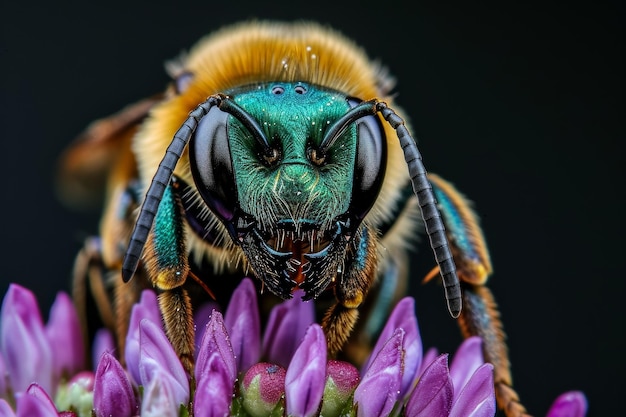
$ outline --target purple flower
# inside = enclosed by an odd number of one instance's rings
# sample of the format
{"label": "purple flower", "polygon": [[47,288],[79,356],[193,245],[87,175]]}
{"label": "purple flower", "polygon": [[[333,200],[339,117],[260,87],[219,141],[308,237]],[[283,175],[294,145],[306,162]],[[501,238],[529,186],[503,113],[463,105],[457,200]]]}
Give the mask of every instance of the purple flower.
{"label": "purple flower", "polygon": [[85,352],[79,319],[73,303],[70,297],[65,293],[59,291],[51,308],[48,322],[45,329],[54,356],[53,367],[54,378],[58,379],[63,376],[67,379],[84,367]]}
{"label": "purple flower", "polygon": [[482,358],[481,343],[480,338],[469,338],[464,341],[455,354],[452,367],[448,370],[448,354],[441,354],[425,368],[415,389],[408,400],[405,411],[406,415],[418,417],[435,415],[440,416],[465,417],[491,417],[495,414],[496,408],[493,375],[493,365],[485,364]]}
{"label": "purple flower", "polygon": [[40,311],[34,295],[30,290],[16,284],[11,284],[4,298],[0,315],[0,351],[3,357],[12,390],[16,393],[24,392],[33,381],[37,381],[40,386],[48,392],[54,393],[53,376],[52,353],[50,344],[46,335]]}
{"label": "purple flower", "polygon": [[478,367],[464,386],[462,387],[457,397],[455,392],[455,399],[449,417],[491,417],[495,415],[496,409],[493,374],[493,365],[488,362]]}
{"label": "purple flower", "polygon": [[204,303],[194,310],[193,314],[194,318],[194,322],[196,327],[195,338],[195,352],[196,356],[199,351],[204,333],[210,319],[213,310],[219,311],[221,312],[220,306],[216,302],[211,301]]}
{"label": "purple flower", "polygon": [[246,372],[251,366],[259,361],[261,350],[261,331],[256,289],[252,281],[248,278],[244,278],[233,294],[230,301],[224,317],[224,323],[229,334],[231,343],[237,363],[237,369],[241,372]]}
{"label": "purple flower", "polygon": [[107,352],[104,352],[99,361],[95,374],[93,407],[97,417],[107,417],[111,416],[128,417],[134,416],[137,411],[137,404],[131,384],[123,368],[114,356]]}
{"label": "purple flower", "polygon": [[586,414],[588,406],[586,397],[581,391],[571,391],[561,394],[553,403],[548,412],[547,417],[584,417]]}
{"label": "purple flower", "polygon": [[27,388],[26,392],[17,398],[17,410],[16,417],[58,417],[59,414],[53,402],[47,392],[42,387],[35,383],[33,383]]}
{"label": "purple flower", "polygon": [[178,417],[181,405],[175,397],[171,379],[165,373],[162,369],[157,369],[149,383],[144,389],[141,410],[141,417]]}
{"label": "purple flower", "polygon": [[292,299],[283,302],[275,306],[270,313],[263,339],[263,349],[265,356],[269,362],[279,364],[284,367],[288,366],[289,362],[300,342],[310,324],[314,323],[315,318],[314,305],[312,302],[303,302],[301,298],[303,291],[296,291]]}
{"label": "purple flower", "polygon": [[[265,357],[283,361],[287,368],[275,363],[259,363],[260,327],[256,294],[251,281],[245,278],[233,295],[224,319],[213,303],[195,311],[200,336],[195,371],[197,386],[194,399],[190,398],[188,377],[164,332],[155,294],[149,290],[143,293],[140,303],[134,307],[125,356],[129,362],[129,370],[125,371],[114,355],[112,333],[101,330],[95,340],[93,354],[100,359],[95,373],[79,369],[82,358],[69,355],[79,345],[75,314],[66,295],[58,295],[45,328],[32,292],[12,284],[4,299],[0,316],[0,417],[50,416],[63,417],[116,416],[147,417],[188,415],[191,403],[195,417],[239,415],[244,412],[253,417],[276,415],[334,417],[348,415],[375,417],[399,416],[490,417],[495,413],[493,365],[484,363],[479,337],[468,338],[459,347],[448,368],[448,355],[431,348],[423,356],[413,299],[407,298],[400,301],[390,316],[368,362],[360,372],[351,364],[327,359],[326,342],[321,326],[314,324],[313,303],[300,301],[297,296],[274,307],[263,338]],[[546,417],[585,417],[588,401],[582,393],[573,391],[564,394],[555,400]],[[134,387],[128,375],[136,373],[136,383],[143,387]],[[239,385],[236,378],[238,374],[244,375]],[[34,360],[42,366],[29,366]],[[52,357],[59,359],[53,368]]]}
{"label": "purple flower", "polygon": [[173,397],[177,405],[188,405],[190,392],[188,377],[180,361],[161,326],[147,319],[142,319],[139,326],[140,332],[140,344],[139,373],[141,384],[145,387],[149,386],[151,382],[154,378],[167,379],[172,392]]}
{"label": "purple flower", "polygon": [[93,342],[92,353],[92,360],[94,364],[98,363],[103,353],[106,352],[113,354],[116,350],[114,338],[112,332],[105,328],[101,328],[96,331]]}
{"label": "purple flower", "polygon": [[124,356],[127,368],[133,381],[137,384],[141,384],[141,379],[139,371],[140,349],[140,323],[143,319],[147,319],[155,324],[161,324],[161,318],[156,295],[153,291],[148,290],[144,290],[141,295],[140,301],[132,307],[128,332],[126,338]]}
{"label": "purple flower", "polygon": [[484,364],[484,360],[482,350],[482,340],[477,335],[464,340],[456,351],[450,366],[450,373],[455,390],[455,398],[459,394],[461,390],[471,378],[474,373],[480,366]]}
{"label": "purple flower", "polygon": [[402,345],[405,334],[404,329],[396,329],[393,334],[381,348],[371,362],[354,394],[354,401],[357,406],[358,417],[382,417],[390,414],[399,398],[402,384],[403,352]]}
{"label": "purple flower", "polygon": [[[286,370],[279,365],[262,362],[256,364],[249,368],[244,377],[242,382],[243,406],[247,413],[254,417],[264,417],[269,416],[272,411],[279,407],[285,392],[285,384]],[[278,414],[283,415],[284,407]]]}
{"label": "purple flower", "polygon": [[418,371],[422,361],[423,349],[415,313],[415,303],[413,298],[409,297],[404,297],[395,307],[385,325],[370,356],[364,365],[362,373],[364,375],[368,371],[370,361],[375,357],[382,348],[386,342],[394,333],[396,329],[403,329],[405,333],[403,339],[402,345],[403,353],[403,372],[400,398],[407,397],[411,390],[418,375]]}
{"label": "purple flower", "polygon": [[[7,383],[8,381],[8,376],[5,364],[1,352],[0,353],[0,399],[7,395],[8,391]],[[1,417],[1,413],[0,416]]]}
{"label": "purple flower", "polygon": [[409,399],[406,406],[406,415],[414,417],[441,416],[447,416],[451,410],[454,394],[454,389],[448,368],[448,354],[442,354],[429,364],[421,375],[418,384]]}
{"label": "purple flower", "polygon": [[327,356],[326,339],[322,329],[318,324],[312,324],[308,328],[302,341],[295,352],[287,370],[285,380],[286,409],[289,416],[300,417],[307,417],[316,415],[321,402],[325,384]]}
{"label": "purple flower", "polygon": [[237,371],[235,359],[228,335],[221,313],[217,311],[213,311],[203,337],[196,364],[195,373],[197,384],[196,395],[194,403],[194,413],[195,417],[210,416],[229,416]]}
{"label": "purple flower", "polygon": [[5,399],[1,398],[0,399],[0,417],[15,417],[15,413],[13,411],[11,407]]}

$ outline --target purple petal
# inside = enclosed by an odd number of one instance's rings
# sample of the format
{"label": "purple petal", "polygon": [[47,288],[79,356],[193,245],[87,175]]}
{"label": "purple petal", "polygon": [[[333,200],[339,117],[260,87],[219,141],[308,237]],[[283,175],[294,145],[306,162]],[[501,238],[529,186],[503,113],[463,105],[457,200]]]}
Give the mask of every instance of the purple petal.
{"label": "purple petal", "polygon": [[2,398],[0,398],[0,417],[16,417],[14,412],[6,400]]}
{"label": "purple petal", "polygon": [[447,416],[452,406],[454,391],[452,380],[449,374],[448,365],[448,354],[442,354],[433,361],[430,364],[421,375],[416,387],[409,399],[406,406],[406,415],[417,417],[440,416]]}
{"label": "purple petal", "polygon": [[197,386],[194,404],[194,417],[225,417],[230,416],[230,407],[232,400],[234,389],[234,379],[229,378],[227,367],[223,359],[216,350],[204,361],[201,376],[197,381]]}
{"label": "purple petal", "polygon": [[426,368],[440,356],[438,350],[434,347],[427,350],[423,357],[422,362],[418,371],[418,377],[422,375]]}
{"label": "purple petal", "polygon": [[405,333],[404,329],[396,329],[392,336],[383,346],[371,362],[368,369],[354,393],[354,402],[358,404],[358,417],[370,417],[387,416],[391,412],[399,397],[402,380],[402,367],[403,353],[402,344]]}
{"label": "purple petal", "polygon": [[174,396],[173,390],[171,386],[171,379],[166,375],[164,375],[162,370],[158,370],[148,385],[144,390],[141,407],[141,417],[178,417],[179,413],[180,405]]}
{"label": "purple petal", "polygon": [[139,303],[133,305],[126,341],[124,355],[126,363],[126,367],[133,381],[137,384],[141,383],[139,371],[140,341],[140,332],[139,328],[141,320],[147,319],[156,324],[162,325],[161,317],[156,295],[152,290],[143,290]]}
{"label": "purple petal", "polygon": [[105,417],[112,416],[127,417],[134,416],[137,412],[137,404],[130,381],[121,365],[112,354],[105,352],[101,357],[95,373],[93,406],[97,417]]}
{"label": "purple petal", "polygon": [[11,284],[4,298],[0,315],[0,352],[4,358],[12,389],[16,393],[24,392],[33,381],[37,382],[48,392],[52,392],[53,384],[53,373],[52,356],[49,342],[46,336],[42,318],[35,296],[30,290],[16,284]]}
{"label": "purple petal", "polygon": [[455,395],[456,397],[474,373],[484,362],[482,350],[482,340],[477,335],[464,340],[457,350],[450,366],[450,372],[455,390]]}
{"label": "purple petal", "polygon": [[263,350],[268,361],[286,367],[307,330],[308,326],[314,323],[315,317],[314,306],[313,302],[305,302],[301,300],[302,291],[296,291],[293,298],[285,301],[277,305],[271,310],[264,335],[263,344]]}
{"label": "purple petal", "polygon": [[218,354],[224,364],[223,372],[225,372],[225,377],[234,384],[237,374],[236,362],[233,351],[226,328],[224,323],[222,314],[217,311],[213,311],[208,324],[200,346],[196,363],[195,372],[195,376],[198,381],[204,377],[203,374],[205,370],[209,370],[210,366],[209,361],[214,354]]}
{"label": "purple petal", "polygon": [[139,327],[140,331],[140,348],[139,369],[140,381],[143,386],[148,386],[157,375],[161,375],[170,380],[170,385],[174,399],[180,404],[186,405],[189,400],[190,391],[188,377],[179,359],[162,328],[148,319],[143,319],[140,323]]}
{"label": "purple petal", "polygon": [[79,318],[74,305],[69,295],[63,292],[59,292],[51,308],[48,322],[45,329],[53,354],[54,359],[53,364],[53,370],[55,379],[59,379],[62,375],[70,376],[84,368],[85,352],[82,336]]}
{"label": "purple petal", "polygon": [[194,317],[194,323],[196,328],[195,337],[195,354],[197,354],[201,345],[202,338],[204,335],[205,331],[210,319],[213,310],[221,311],[218,303],[210,301],[200,305],[198,308],[194,309],[193,315]]}
{"label": "purple petal", "polygon": [[[370,356],[371,358],[375,357],[385,343],[393,334],[396,329],[400,328],[404,330],[405,334],[403,343],[404,355],[404,367],[402,384],[401,389],[401,397],[405,397],[410,392],[417,377],[419,368],[422,361],[423,350],[421,338],[419,332],[417,320],[415,313],[415,300],[411,297],[406,297],[398,302],[387,321]],[[366,372],[369,365],[369,359],[362,369],[362,375]]]}
{"label": "purple petal", "polygon": [[8,387],[7,388],[8,375],[7,371],[2,354],[1,350],[0,353],[0,399],[6,396]]}
{"label": "purple petal", "polygon": [[92,354],[92,360],[94,364],[98,363],[103,353],[107,352],[114,355],[116,347],[113,335],[108,329],[104,328],[99,328],[96,332],[93,343]]}
{"label": "purple petal", "polygon": [[193,404],[195,416],[216,416],[229,415],[237,372],[235,358],[221,312],[214,310],[212,314],[201,342],[195,369],[195,375],[197,383],[196,396]]}
{"label": "purple petal", "polygon": [[485,363],[476,370],[454,401],[449,417],[493,417],[496,412],[496,403],[494,387],[493,370],[493,365],[489,363]]}
{"label": "purple petal", "polygon": [[287,414],[291,416],[306,417],[315,415],[321,402],[325,383],[327,358],[326,339],[322,329],[318,324],[311,324],[307,330],[302,341],[296,350],[286,372],[285,381],[285,393]]}
{"label": "purple petal", "polygon": [[583,392],[577,391],[570,391],[562,394],[553,402],[547,414],[547,417],[583,417],[587,414],[588,404],[586,397]]}
{"label": "purple petal", "polygon": [[[52,416],[57,417],[58,415],[57,409],[49,395],[41,386],[36,383],[31,383],[24,394],[19,396],[17,400],[17,417],[26,416],[30,417],[45,416]],[[25,398],[28,398],[24,401],[20,401]],[[34,398],[37,401],[33,401]]]}
{"label": "purple petal", "polygon": [[260,357],[261,349],[261,331],[256,289],[251,279],[245,277],[233,293],[224,317],[224,322],[229,335],[231,343],[237,362],[237,367],[240,372],[246,372],[253,364],[257,363]]}

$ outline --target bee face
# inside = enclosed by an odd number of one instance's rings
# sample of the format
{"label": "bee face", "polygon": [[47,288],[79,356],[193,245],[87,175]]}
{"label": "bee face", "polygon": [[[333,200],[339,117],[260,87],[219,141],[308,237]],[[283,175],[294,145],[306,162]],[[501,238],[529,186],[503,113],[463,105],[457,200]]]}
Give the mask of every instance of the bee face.
{"label": "bee face", "polygon": [[[356,102],[341,93],[300,82],[296,83],[276,82],[240,88],[227,94],[240,110],[243,122],[215,107],[200,121],[190,144],[190,164],[195,185],[203,200],[231,232],[233,240],[241,246],[247,260],[271,291],[283,298],[289,298],[300,283],[316,281],[319,274],[335,273],[344,265],[348,244],[375,200],[382,184],[386,159],[385,137],[380,122],[373,114],[353,123],[333,129]],[[305,296],[312,299],[324,290],[325,286]],[[248,128],[249,124],[257,125],[256,139]],[[334,261],[321,263],[314,261],[323,257]]]}

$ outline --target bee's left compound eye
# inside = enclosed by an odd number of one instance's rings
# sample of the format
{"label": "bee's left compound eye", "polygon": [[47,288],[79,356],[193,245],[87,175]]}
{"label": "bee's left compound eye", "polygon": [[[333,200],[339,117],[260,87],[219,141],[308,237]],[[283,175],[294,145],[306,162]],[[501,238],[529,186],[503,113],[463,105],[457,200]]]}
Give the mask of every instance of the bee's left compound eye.
{"label": "bee's left compound eye", "polygon": [[200,121],[190,143],[189,156],[192,175],[195,183],[201,196],[211,210],[223,220],[229,221],[233,219],[237,201],[236,186],[233,173],[227,127],[229,114],[214,106]]}
{"label": "bee's left compound eye", "polygon": [[352,213],[359,219],[362,219],[369,211],[378,197],[384,178],[384,174],[386,170],[387,154],[386,138],[382,124],[377,115],[367,115],[356,120],[358,138],[351,206]]}

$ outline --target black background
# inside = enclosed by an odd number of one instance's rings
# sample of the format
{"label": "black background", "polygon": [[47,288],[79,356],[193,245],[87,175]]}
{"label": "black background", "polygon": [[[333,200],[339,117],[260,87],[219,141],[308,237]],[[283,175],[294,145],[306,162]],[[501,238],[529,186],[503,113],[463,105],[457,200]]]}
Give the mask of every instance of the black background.
{"label": "black background", "polygon": [[[624,367],[624,155],[617,142],[624,139],[623,3],[607,2],[551,4],[520,2],[414,4],[410,7],[390,2],[361,6],[327,2],[125,2],[94,5],[34,1],[11,4],[4,0],[0,9],[0,108],[3,181],[1,218],[3,243],[0,253],[0,295],[12,281],[36,290],[45,316],[57,290],[68,290],[71,262],[84,237],[96,231],[98,212],[80,213],[62,206],[55,197],[53,186],[55,160],[63,148],[91,121],[115,111],[127,104],[161,90],[167,81],[162,62],[178,55],[203,35],[223,25],[251,17],[294,20],[302,17],[330,24],[363,45],[371,57],[383,61],[397,78],[397,101],[410,116],[427,168],[453,181],[475,204],[483,223],[496,271],[489,282],[499,304],[508,335],[515,383],[523,401],[536,416],[544,415],[553,399],[564,390],[581,389],[589,396],[589,416],[612,415],[623,409]],[[418,316],[424,344],[452,352],[460,341],[454,321],[448,318],[440,288],[434,284],[422,286],[418,281],[432,266],[432,257],[423,246],[416,263],[413,289],[417,299]]]}

